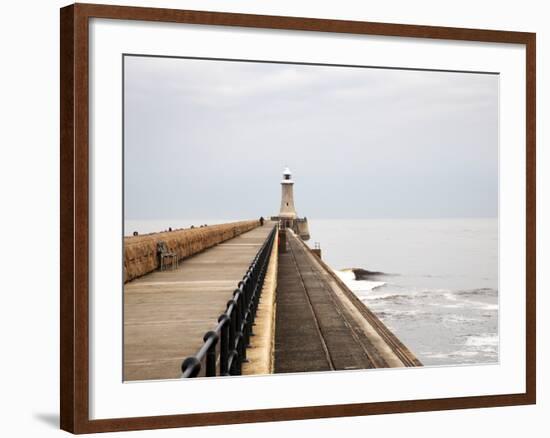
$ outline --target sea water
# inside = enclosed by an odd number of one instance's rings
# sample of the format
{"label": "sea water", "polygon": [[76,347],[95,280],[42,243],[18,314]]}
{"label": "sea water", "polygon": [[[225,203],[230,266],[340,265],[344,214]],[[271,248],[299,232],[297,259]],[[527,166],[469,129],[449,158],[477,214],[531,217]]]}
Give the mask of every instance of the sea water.
{"label": "sea water", "polygon": [[[323,260],[332,267],[350,288],[417,356],[426,365],[474,364],[498,362],[498,222],[497,218],[479,219],[459,219],[309,220],[311,239],[309,245],[320,242]],[[359,268],[378,273],[357,278],[350,268]]]}

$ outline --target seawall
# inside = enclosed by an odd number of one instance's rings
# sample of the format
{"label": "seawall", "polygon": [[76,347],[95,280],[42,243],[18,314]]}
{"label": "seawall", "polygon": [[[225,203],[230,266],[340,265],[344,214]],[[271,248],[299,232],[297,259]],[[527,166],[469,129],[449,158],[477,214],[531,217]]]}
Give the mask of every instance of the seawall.
{"label": "seawall", "polygon": [[250,220],[189,229],[185,229],[128,237],[124,238],[124,283],[154,271],[159,268],[159,260],[157,254],[157,242],[165,241],[169,251],[177,254],[179,260],[184,259],[255,228],[260,224],[258,220]]}

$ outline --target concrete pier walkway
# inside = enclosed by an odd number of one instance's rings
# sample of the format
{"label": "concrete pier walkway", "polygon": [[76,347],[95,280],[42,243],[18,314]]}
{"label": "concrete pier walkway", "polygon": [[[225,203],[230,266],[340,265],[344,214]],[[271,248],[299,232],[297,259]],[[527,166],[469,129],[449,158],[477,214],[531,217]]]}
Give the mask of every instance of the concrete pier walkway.
{"label": "concrete pier walkway", "polygon": [[227,302],[275,224],[270,221],[261,226],[180,262],[179,268],[175,270],[157,271],[125,284],[124,289],[124,380],[168,379],[181,377],[180,367],[183,359],[196,353],[203,343],[203,335],[215,326],[218,316],[225,310]]}
{"label": "concrete pier walkway", "polygon": [[277,282],[277,311],[276,315],[274,369],[276,373],[342,370],[390,367],[417,366],[421,364],[362,303],[355,298],[346,286],[337,279],[327,266],[318,259],[292,231],[287,230],[287,251],[279,254],[279,266]]}

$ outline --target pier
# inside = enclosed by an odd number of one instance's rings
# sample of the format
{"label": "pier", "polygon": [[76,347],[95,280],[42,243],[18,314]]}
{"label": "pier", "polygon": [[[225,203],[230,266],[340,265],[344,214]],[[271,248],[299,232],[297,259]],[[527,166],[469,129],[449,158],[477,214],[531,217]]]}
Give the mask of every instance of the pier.
{"label": "pier", "polygon": [[156,233],[140,236],[124,237],[124,380],[141,380],[346,370],[421,366],[420,361],[341,280],[322,260],[320,247],[311,248],[304,242],[310,238],[307,218],[297,216],[294,203],[293,180],[288,167],[283,173],[280,213],[269,220],[260,219]]}
{"label": "pier", "polygon": [[[210,375],[283,373],[413,366],[421,365],[414,355],[385,326],[338,278],[302,240],[290,229],[279,230],[275,221],[266,223],[180,261],[177,268],[151,272],[126,283],[124,287],[124,380],[174,379],[182,377],[182,364],[186,358],[195,357],[204,346],[206,335],[219,325],[220,317],[228,308],[243,277],[275,227],[277,245],[272,249],[266,262],[266,278],[257,291],[257,311],[254,325],[250,324],[250,335],[244,346],[245,320],[241,317],[238,324],[243,330],[233,329],[233,343],[241,339],[242,346],[231,348],[227,339],[226,359],[234,350],[233,363],[222,370],[220,345],[213,344],[214,370]],[[206,376],[206,348],[199,361],[200,365],[195,375]]]}

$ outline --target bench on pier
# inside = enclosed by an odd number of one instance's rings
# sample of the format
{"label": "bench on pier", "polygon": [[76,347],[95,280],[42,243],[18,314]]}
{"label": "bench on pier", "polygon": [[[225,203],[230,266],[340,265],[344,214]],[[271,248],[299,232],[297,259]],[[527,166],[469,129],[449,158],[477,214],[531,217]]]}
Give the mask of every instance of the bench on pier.
{"label": "bench on pier", "polygon": [[174,269],[178,267],[178,257],[176,253],[170,252],[167,245],[165,241],[159,241],[157,244],[157,252],[159,259],[160,270],[162,271],[166,269],[167,265]]}

